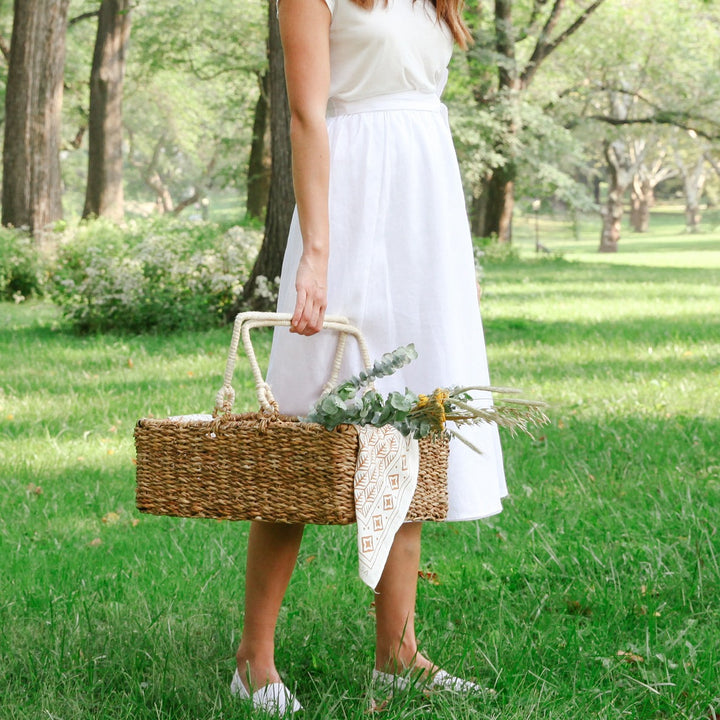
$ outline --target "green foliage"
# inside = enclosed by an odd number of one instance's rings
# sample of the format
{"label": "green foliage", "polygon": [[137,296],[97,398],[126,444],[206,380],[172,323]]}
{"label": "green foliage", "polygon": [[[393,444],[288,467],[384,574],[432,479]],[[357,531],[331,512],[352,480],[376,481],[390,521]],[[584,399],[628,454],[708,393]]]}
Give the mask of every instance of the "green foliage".
{"label": "green foliage", "polygon": [[390,375],[411,362],[417,355],[414,345],[410,344],[385,354],[369,368],[338,385],[318,400],[311,410],[306,420],[320,424],[331,430],[343,423],[350,423],[380,427],[389,423],[405,435],[413,434],[417,437],[423,437],[430,433],[430,426],[424,434],[420,425],[409,423],[409,413],[418,401],[418,396],[407,388],[405,393],[394,392],[386,397],[369,387],[374,380]]}
{"label": "green foliage", "polygon": [[496,237],[474,238],[474,247],[476,255],[481,255],[483,263],[493,263],[513,261],[518,259],[518,250],[513,244],[507,243],[498,243]]}
{"label": "green foliage", "polygon": [[125,125],[129,141],[128,190],[132,198],[147,197],[149,188],[155,193],[159,184],[166,186],[176,204],[197,188],[235,187],[242,189],[245,179],[255,104],[259,93],[258,77],[266,67],[266,46],[267,4],[259,0],[245,0],[241,3],[218,3],[207,0],[180,4],[166,0],[141,0],[133,10],[132,50],[129,56],[125,97]]}
{"label": "green foliage", "polygon": [[224,232],[216,224],[183,222],[178,220],[157,219],[148,221],[133,221],[124,229],[100,220],[85,223],[62,239],[52,276],[53,300],[62,307],[66,317],[81,331],[121,330],[133,332],[209,326],[222,322],[226,313],[238,301],[259,245],[259,233],[239,227],[233,227]]}
{"label": "green foliage", "polygon": [[482,422],[494,422],[513,431],[520,429],[527,432],[527,424],[543,425],[547,420],[538,403],[526,401],[503,401],[502,405],[489,404],[487,398],[480,407],[473,405],[474,398],[470,391],[497,392],[514,392],[490,387],[436,388],[431,395],[418,394],[406,388],[404,392],[395,391],[384,397],[372,387],[373,380],[391,375],[418,357],[414,345],[410,344],[385,354],[369,368],[334,387],[315,403],[306,420],[321,424],[331,431],[341,424],[371,425],[377,427],[391,425],[403,435],[421,439],[432,434],[436,436],[449,434],[457,437],[479,453],[481,452],[454,430],[447,427],[446,421],[451,421],[458,425],[478,424]]}
{"label": "green foliage", "polygon": [[[255,102],[259,94],[258,77],[266,65],[267,4],[259,0],[245,0],[241,3],[216,3],[209,0],[181,3],[164,0],[139,0],[131,4],[132,28],[128,49],[123,102],[125,141],[125,189],[128,210],[146,209],[165,192],[176,205],[197,190],[202,194],[222,187],[243,188]],[[69,18],[85,17],[68,27],[64,85],[62,168],[65,210],[71,217],[79,215],[83,206],[87,168],[87,133],[90,71],[98,19],[88,14],[99,8],[99,0],[71,0]],[[0,81],[6,68],[0,66]],[[0,83],[0,98],[5,87]],[[0,31],[4,24],[0,14]]]}
{"label": "green foliage", "polygon": [[30,296],[43,294],[46,275],[46,264],[34,240],[25,232],[11,228],[0,227],[0,299],[21,301]]}
{"label": "green foliage", "polygon": [[551,198],[567,207],[580,212],[589,212],[597,209],[588,184],[577,180],[585,177],[591,172],[581,141],[543,108],[525,98],[518,108],[522,128],[518,138],[518,177],[517,192],[519,196]]}

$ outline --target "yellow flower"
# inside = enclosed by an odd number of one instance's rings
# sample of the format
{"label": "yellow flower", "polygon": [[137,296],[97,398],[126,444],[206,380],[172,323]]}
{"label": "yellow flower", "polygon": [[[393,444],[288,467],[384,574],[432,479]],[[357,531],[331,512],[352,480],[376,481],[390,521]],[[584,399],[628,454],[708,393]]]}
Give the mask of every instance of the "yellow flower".
{"label": "yellow flower", "polygon": [[422,408],[426,406],[428,404],[429,400],[428,396],[423,394],[419,394],[421,395],[418,395],[418,402],[416,406],[418,408]]}

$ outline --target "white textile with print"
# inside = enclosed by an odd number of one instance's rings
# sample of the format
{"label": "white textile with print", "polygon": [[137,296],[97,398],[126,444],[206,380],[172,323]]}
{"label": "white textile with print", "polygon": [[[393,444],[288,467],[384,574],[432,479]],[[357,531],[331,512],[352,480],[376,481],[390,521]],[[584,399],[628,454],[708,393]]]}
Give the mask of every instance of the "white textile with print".
{"label": "white textile with print", "polygon": [[359,571],[361,579],[373,589],[379,582],[396,533],[405,520],[409,508],[416,489],[419,469],[419,448],[417,440],[405,437],[393,427],[387,425],[380,428],[369,426],[359,427],[359,447],[354,486],[358,539]]}

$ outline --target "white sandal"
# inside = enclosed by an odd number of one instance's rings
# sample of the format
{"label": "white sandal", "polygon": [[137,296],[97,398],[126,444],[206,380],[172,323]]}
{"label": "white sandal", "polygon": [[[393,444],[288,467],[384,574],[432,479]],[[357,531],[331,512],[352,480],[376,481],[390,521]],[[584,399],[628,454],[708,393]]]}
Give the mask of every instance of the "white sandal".
{"label": "white sandal", "polygon": [[242,681],[239,671],[236,669],[230,688],[231,694],[242,699],[248,699],[252,701],[253,707],[278,716],[291,715],[304,709],[294,696],[282,682],[270,683],[255,691],[251,696]]}
{"label": "white sandal", "polygon": [[412,670],[404,674],[391,674],[375,669],[372,678],[374,684],[385,686],[393,690],[404,691],[412,687],[429,690],[446,690],[454,692],[467,694],[474,693],[487,693],[491,691],[471,681],[456,677],[443,670],[439,670],[433,674],[424,676],[416,670]]}

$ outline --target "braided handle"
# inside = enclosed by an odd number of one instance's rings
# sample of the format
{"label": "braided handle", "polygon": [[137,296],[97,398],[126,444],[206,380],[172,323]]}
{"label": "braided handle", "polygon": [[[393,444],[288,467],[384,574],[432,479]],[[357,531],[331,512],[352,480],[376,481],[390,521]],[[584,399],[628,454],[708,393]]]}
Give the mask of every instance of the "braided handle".
{"label": "braided handle", "polygon": [[[235,392],[231,385],[236,361],[239,343],[241,338],[254,377],[257,397],[260,406],[264,411],[277,412],[279,408],[269,386],[262,375],[250,336],[250,330],[261,327],[290,326],[292,315],[286,313],[254,312],[247,312],[236,315],[222,387],[217,393],[215,403],[215,413],[231,411],[235,398]],[[348,319],[340,316],[326,316],[322,328],[339,332],[337,349],[332,367],[331,376],[324,388],[323,393],[327,392],[337,383],[348,335],[352,335],[357,340],[366,369],[372,365],[365,339],[359,329],[349,323]]]}

